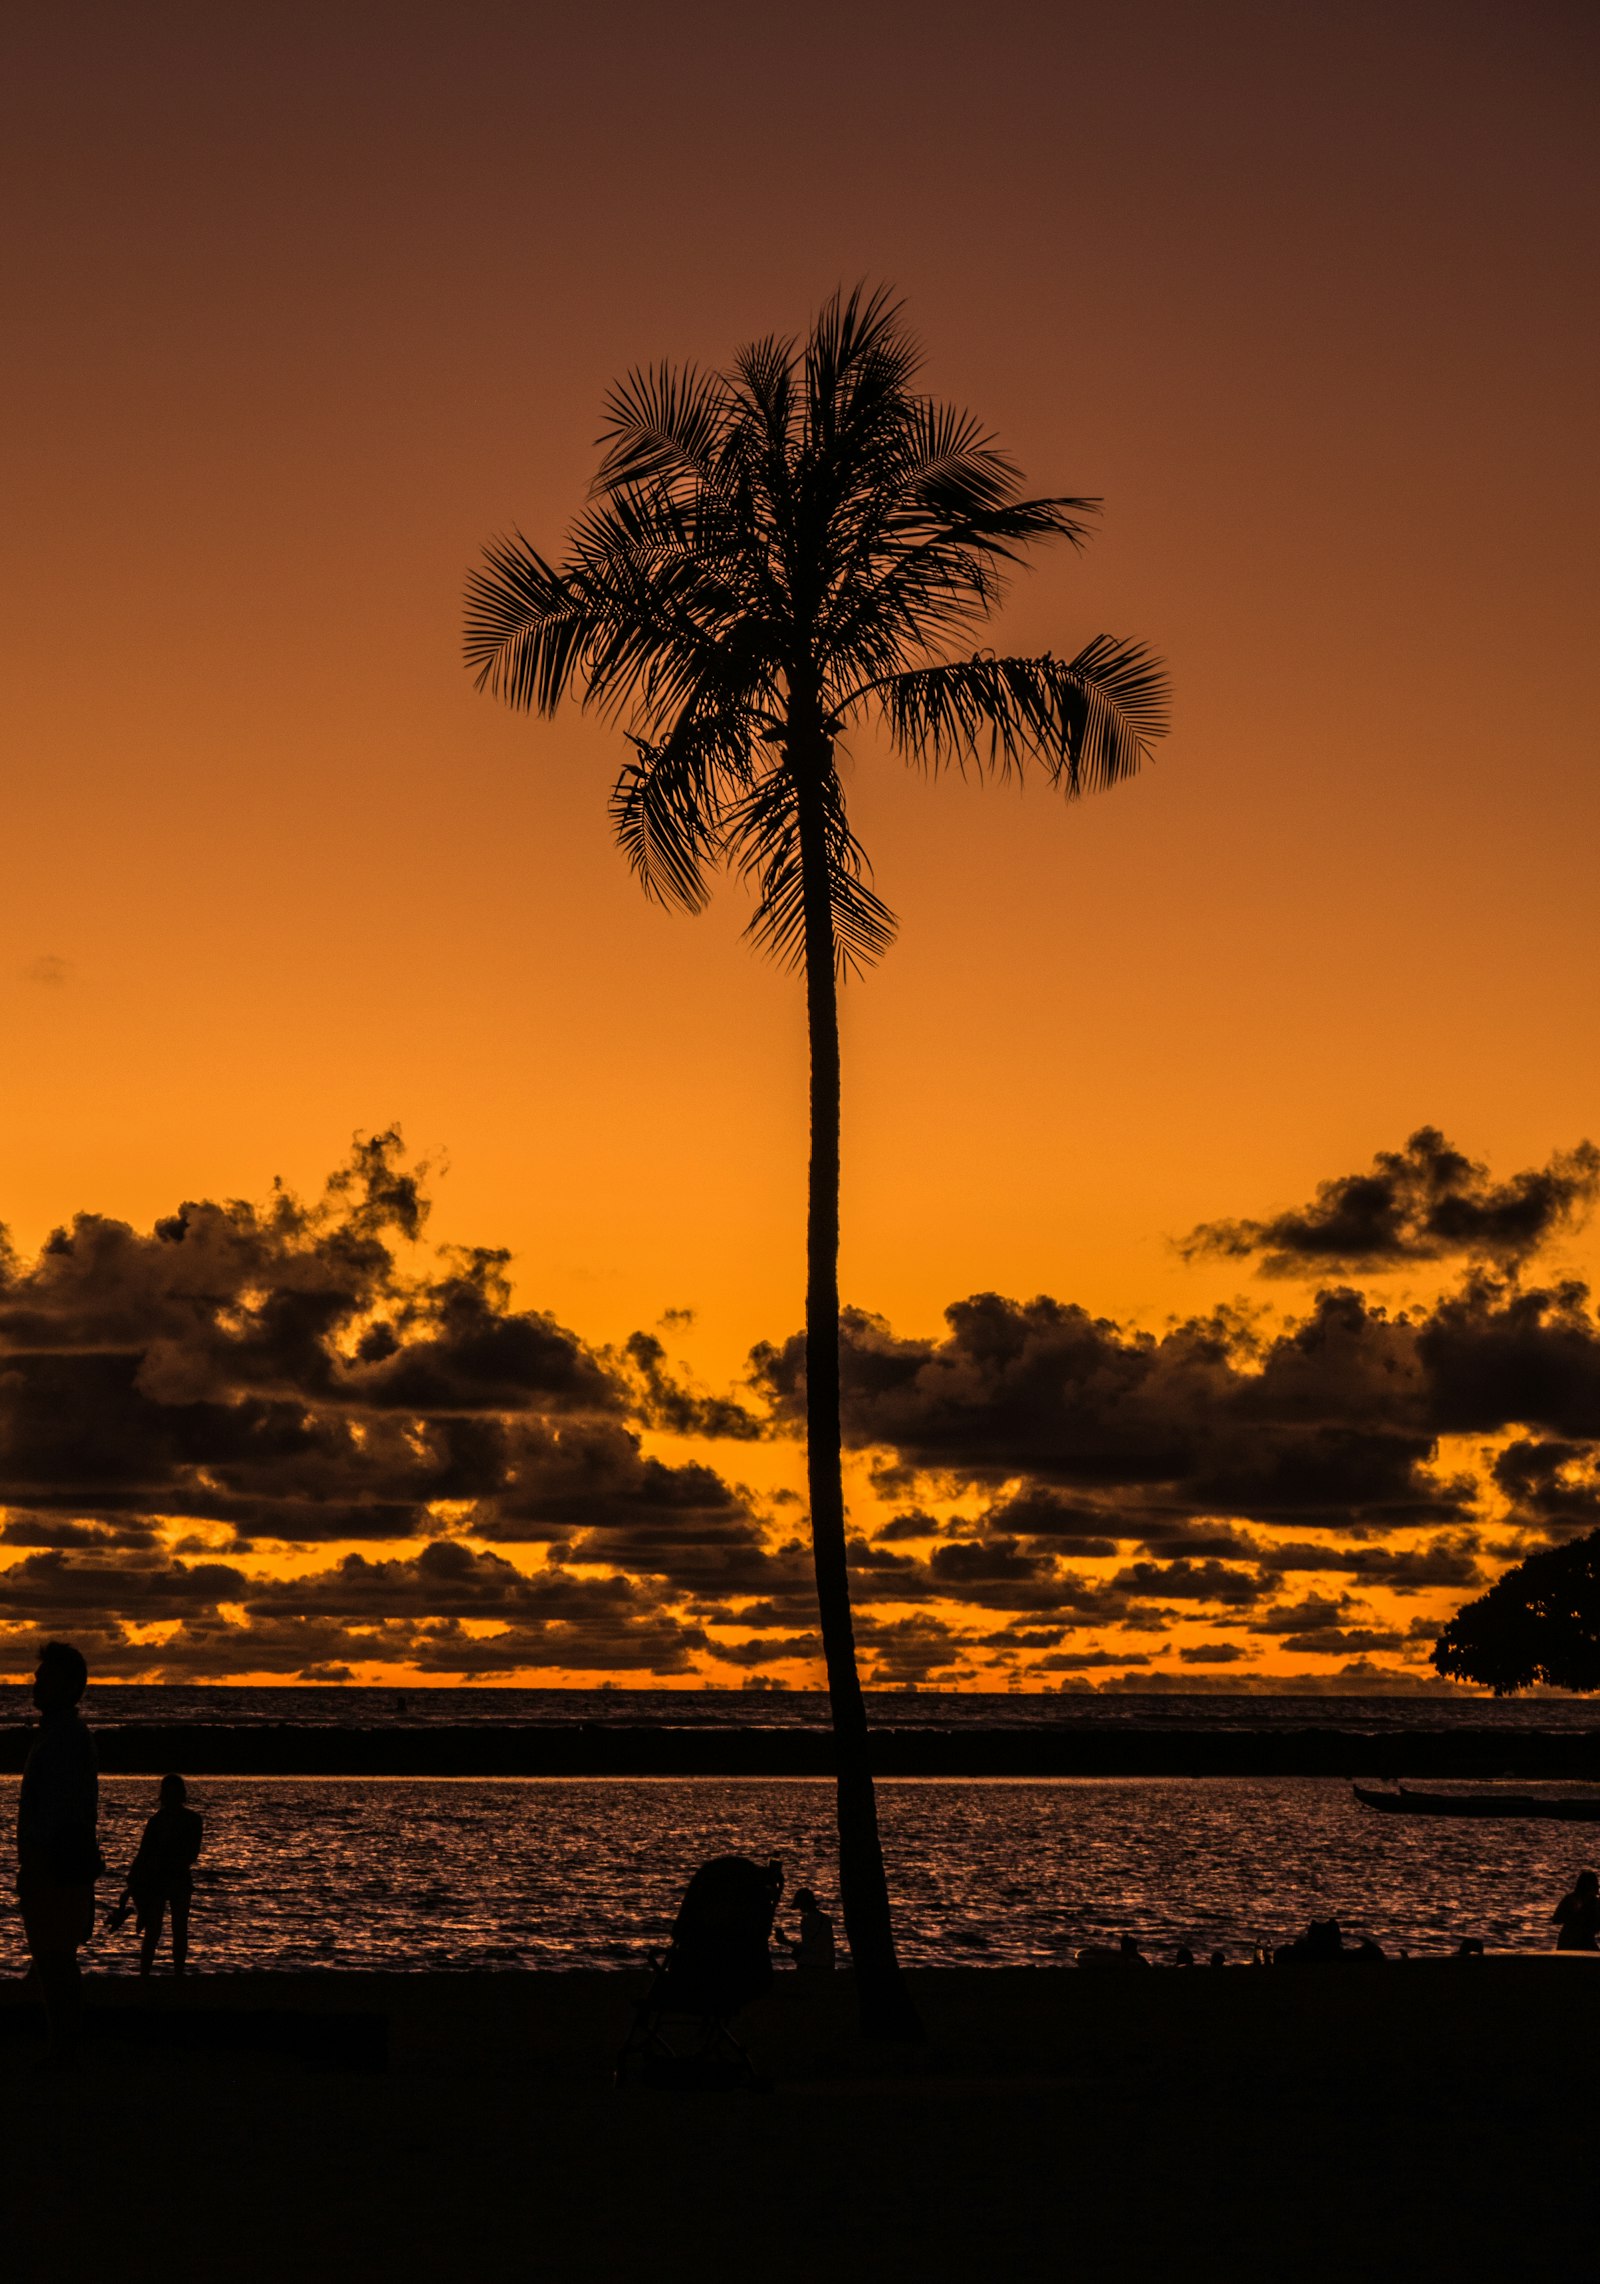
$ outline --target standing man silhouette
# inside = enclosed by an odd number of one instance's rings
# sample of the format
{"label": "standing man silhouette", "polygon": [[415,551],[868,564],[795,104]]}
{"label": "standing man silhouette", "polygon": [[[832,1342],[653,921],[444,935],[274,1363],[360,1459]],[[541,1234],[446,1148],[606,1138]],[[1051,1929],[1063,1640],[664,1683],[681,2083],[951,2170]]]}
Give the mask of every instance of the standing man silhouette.
{"label": "standing man silhouette", "polygon": [[56,2060],[69,2062],[75,2055],[81,2019],[81,1985],[77,1952],[94,1927],[95,1882],[104,1868],[97,1841],[98,1781],[92,1742],[78,1710],[88,1679],[84,1656],[72,1645],[50,1642],[40,1652],[32,1694],[41,1719],[22,1777],[17,1818],[17,1888],[26,1940],[38,1979]]}

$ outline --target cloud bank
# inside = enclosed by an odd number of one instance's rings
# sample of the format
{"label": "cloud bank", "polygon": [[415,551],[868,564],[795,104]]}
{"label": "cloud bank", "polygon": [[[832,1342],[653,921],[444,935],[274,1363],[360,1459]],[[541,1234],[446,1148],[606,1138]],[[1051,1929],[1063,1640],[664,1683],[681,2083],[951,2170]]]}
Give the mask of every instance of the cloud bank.
{"label": "cloud bank", "polygon": [[[602,1354],[542,1312],[514,1307],[502,1252],[450,1252],[410,1267],[427,1215],[422,1169],[408,1169],[393,1132],[362,1142],[312,1206],[279,1189],[267,1205],[190,1203],[146,1233],[87,1213],[51,1237],[31,1266],[0,1256],[0,1549],[24,1550],[0,1575],[0,1619],[19,1648],[43,1631],[72,1631],[103,1671],[319,1673],[372,1658],[442,1674],[557,1669],[681,1674],[707,1640],[685,1596],[789,1586],[795,1561],[771,1554],[745,1495],[703,1462],[670,1463],[645,1451],[640,1429],[667,1407],[688,1427],[697,1398],[673,1382],[660,1352]],[[537,1548],[536,1572],[490,1549]],[[351,1541],[407,1550],[368,1559]]]}
{"label": "cloud bank", "polygon": [[[26,1263],[0,1249],[0,1645],[19,1668],[42,1633],[72,1633],[102,1673],[338,1675],[366,1667],[430,1676],[804,1677],[818,1654],[803,1513],[740,1487],[739,1457],[803,1424],[803,1345],[797,1335],[756,1348],[743,1392],[698,1389],[650,1332],[607,1350],[514,1299],[503,1251],[427,1249],[425,1177],[390,1132],[359,1143],[320,1199],[188,1203],[147,1232],[85,1213]],[[1256,1232],[1238,1256],[1322,1243],[1335,1259],[1461,1258],[1455,1281],[1430,1304],[1396,1311],[1348,1281],[1329,1283],[1289,1322],[1219,1309],[1151,1334],[1054,1298],[978,1294],[950,1304],[938,1336],[907,1336],[860,1309],[843,1317],[843,1431],[857,1468],[850,1551],[865,1666],[880,1685],[1030,1671],[1066,1684],[1105,1672],[1233,1680],[1290,1655],[1327,1680],[1419,1673],[1441,1620],[1507,1561],[1600,1524],[1600,1327],[1581,1284],[1531,1278],[1536,1246],[1570,1225],[1594,1182],[1585,1147],[1501,1185],[1426,1129],[1374,1168],[1381,1199],[1333,1181],[1303,1216],[1219,1227]]]}

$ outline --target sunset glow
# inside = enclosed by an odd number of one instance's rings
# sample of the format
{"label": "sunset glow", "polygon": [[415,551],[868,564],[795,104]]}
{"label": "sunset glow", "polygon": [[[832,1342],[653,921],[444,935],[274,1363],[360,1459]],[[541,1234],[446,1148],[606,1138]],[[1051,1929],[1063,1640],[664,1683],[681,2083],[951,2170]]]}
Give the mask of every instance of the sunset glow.
{"label": "sunset glow", "polygon": [[[1175,726],[1137,781],[1070,808],[1044,788],[926,780],[864,735],[848,763],[852,816],[901,931],[882,968],[844,991],[845,1437],[862,1669],[879,1686],[1419,1688],[1438,1624],[1518,1553],[1600,1523],[1596,1063],[1592,322],[1574,14],[1419,9],[1364,17],[1182,8],[1137,17],[931,14],[910,51],[874,16],[812,11],[813,37],[713,10],[568,16],[397,7],[383,26],[289,7],[270,20],[40,16],[11,42],[5,158],[27,226],[11,283],[8,743],[0,995],[9,1053],[0,1153],[0,1666],[22,1674],[42,1631],[70,1630],[104,1677],[817,1685],[794,1348],[803,1302],[805,1043],[800,987],[748,948],[737,882],[692,921],[641,899],[606,819],[622,734],[578,710],[530,721],[477,695],[460,662],[462,577],[487,537],[516,529],[552,554],[585,498],[607,385],[657,357],[717,366],[754,334],[800,329],[840,281],[892,280],[926,349],[928,387],[974,409],[1041,492],[1104,497],[1098,537],[1021,578],[994,639],[1067,657],[1100,629],[1150,642],[1171,669]],[[716,132],[686,141],[688,51],[709,56]]]}

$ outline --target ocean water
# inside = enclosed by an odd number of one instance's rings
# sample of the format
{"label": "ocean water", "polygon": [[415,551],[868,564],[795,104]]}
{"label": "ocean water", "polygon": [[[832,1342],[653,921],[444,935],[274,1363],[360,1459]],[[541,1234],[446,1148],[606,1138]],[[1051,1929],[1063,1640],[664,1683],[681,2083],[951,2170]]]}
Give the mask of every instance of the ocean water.
{"label": "ocean water", "polygon": [[[1158,1960],[1180,1942],[1243,1960],[1256,1942],[1286,1940],[1317,1915],[1417,1954],[1453,1950],[1464,1934],[1500,1947],[1545,1948],[1551,1911],[1578,1867],[1600,1856],[1600,1831],[1539,1821],[1398,1820],[1362,1809],[1341,1780],[1178,1779],[884,1781],[879,1804],[903,1958],[911,1964],[1064,1965],[1079,1946],[1133,1932]],[[706,1857],[731,1850],[783,1859],[789,1891],[811,1884],[828,1903],[836,1893],[830,1784],[790,1779],[426,1780],[196,1779],[191,1796],[207,1820],[191,1935],[198,1970],[475,1970],[628,1966],[664,1938],[688,1875]],[[114,1873],[101,1891],[109,1906],[154,1798],[147,1778],[102,1779],[102,1846]],[[86,1960],[96,1973],[134,1970],[132,1925],[117,1937],[98,1934]],[[0,1896],[0,1949],[20,1968],[20,1932],[11,1895]],[[0,1785],[0,1815],[14,1815],[15,1779]]]}
{"label": "ocean water", "polygon": [[[144,1685],[96,1684],[85,1705],[89,1719],[112,1725],[166,1724],[335,1726],[534,1725],[596,1723],[605,1725],[827,1727],[827,1700],[822,1692],[768,1690],[542,1689],[454,1686],[405,1690],[334,1686]],[[1244,1692],[975,1692],[926,1691],[869,1692],[870,1719],[883,1727],[1054,1727],[1063,1724],[1143,1728],[1258,1729],[1311,1726],[1363,1732],[1468,1727],[1578,1731],[1600,1729],[1600,1701],[1546,1692],[1503,1701],[1465,1691],[1405,1696]],[[0,1723],[32,1719],[26,1683],[0,1683]]]}

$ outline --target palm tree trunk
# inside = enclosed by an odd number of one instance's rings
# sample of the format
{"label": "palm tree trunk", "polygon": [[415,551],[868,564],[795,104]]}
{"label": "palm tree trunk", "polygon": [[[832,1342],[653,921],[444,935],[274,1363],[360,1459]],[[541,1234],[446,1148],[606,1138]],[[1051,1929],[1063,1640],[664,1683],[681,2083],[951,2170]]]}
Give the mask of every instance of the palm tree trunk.
{"label": "palm tree trunk", "polygon": [[802,795],[800,806],[810,1078],[810,1114],[806,1334],[807,1464],[815,1574],[836,1756],[840,1899],[857,1986],[862,2031],[869,2037],[915,2040],[923,2030],[899,1970],[879,1833],[864,1700],[857,1666],[848,1582],[841,1463],[839,1303],[840,1056],[834,938],[821,807]]}

